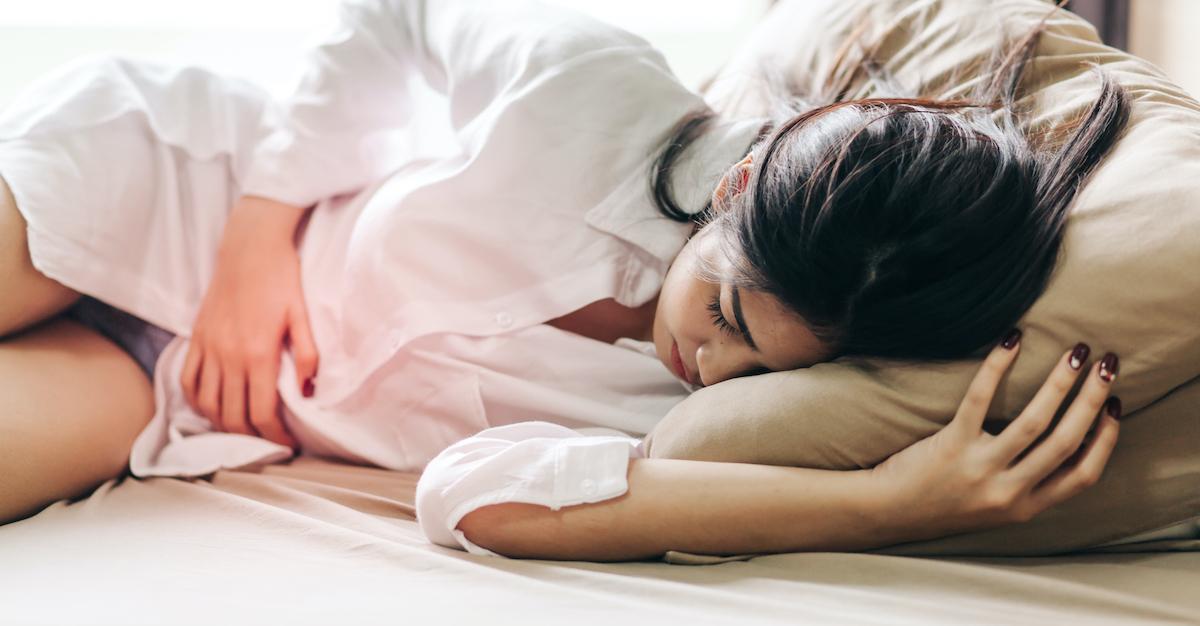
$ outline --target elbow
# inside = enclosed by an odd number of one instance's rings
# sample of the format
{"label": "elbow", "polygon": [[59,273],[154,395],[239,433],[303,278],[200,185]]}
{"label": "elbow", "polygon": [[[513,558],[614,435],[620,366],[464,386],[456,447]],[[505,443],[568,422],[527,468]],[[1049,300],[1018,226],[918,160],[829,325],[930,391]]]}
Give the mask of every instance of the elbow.
{"label": "elbow", "polygon": [[474,544],[502,555],[509,556],[502,551],[504,541],[504,532],[497,532],[497,526],[500,516],[496,510],[504,505],[489,505],[474,510],[468,513],[458,522],[456,529],[462,532],[465,537]]}
{"label": "elbow", "polygon": [[555,510],[543,505],[509,502],[480,507],[464,516],[456,527],[474,544],[507,558],[607,562],[653,559],[661,558],[662,551],[644,549],[638,546],[622,545],[620,537],[613,537],[612,526],[606,525],[600,526],[570,518],[570,511],[584,509],[594,505],[578,505]]}
{"label": "elbow", "polygon": [[530,529],[534,528],[533,518],[538,512],[553,513],[548,507],[507,502],[479,507],[463,516],[454,527],[450,525],[450,508],[455,507],[445,499],[444,482],[449,479],[432,471],[427,471],[416,484],[416,517],[426,538],[431,542],[447,548],[467,549],[453,531],[458,529],[471,543],[500,555],[512,558],[548,558],[538,551],[536,537],[528,537]]}
{"label": "elbow", "polygon": [[431,543],[449,548],[464,549],[447,524],[448,506],[445,496],[445,479],[434,472],[428,470],[419,478],[415,493],[415,506],[417,520],[422,532]]}
{"label": "elbow", "polygon": [[478,547],[502,556],[514,558],[548,558],[546,537],[540,535],[554,528],[559,514],[546,506],[514,502],[504,502],[486,505],[471,510],[455,523],[451,523],[454,511],[463,501],[481,497],[480,493],[458,494],[454,488],[461,480],[461,473],[443,466],[440,456],[430,462],[419,479],[415,492],[416,517],[422,532],[431,543],[445,547],[476,552],[463,539]]}
{"label": "elbow", "polygon": [[452,529],[448,522],[450,511],[444,497],[442,481],[435,472],[426,472],[418,482],[415,497],[416,517],[423,533],[430,542],[440,546],[462,550],[467,548],[451,530],[458,530],[473,544],[502,556],[513,558],[532,558],[545,557],[537,551],[538,542],[527,535],[532,515],[536,515],[535,508],[550,514],[548,507],[517,503],[503,503],[484,506],[467,513]]}
{"label": "elbow", "polygon": [[548,517],[558,515],[546,506],[509,502],[484,506],[469,512],[458,523],[456,528],[472,543],[503,556],[511,558],[538,558],[549,559],[558,558],[551,549],[554,539],[545,522]]}

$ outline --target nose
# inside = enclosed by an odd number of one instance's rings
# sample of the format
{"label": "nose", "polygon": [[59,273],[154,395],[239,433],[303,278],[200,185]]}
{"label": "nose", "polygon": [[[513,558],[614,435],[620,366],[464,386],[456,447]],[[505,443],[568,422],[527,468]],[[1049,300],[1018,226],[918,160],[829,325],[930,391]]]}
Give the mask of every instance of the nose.
{"label": "nose", "polygon": [[696,358],[697,367],[703,386],[709,386],[729,379],[753,374],[764,370],[756,364],[748,347],[723,344],[705,343],[698,348]]}

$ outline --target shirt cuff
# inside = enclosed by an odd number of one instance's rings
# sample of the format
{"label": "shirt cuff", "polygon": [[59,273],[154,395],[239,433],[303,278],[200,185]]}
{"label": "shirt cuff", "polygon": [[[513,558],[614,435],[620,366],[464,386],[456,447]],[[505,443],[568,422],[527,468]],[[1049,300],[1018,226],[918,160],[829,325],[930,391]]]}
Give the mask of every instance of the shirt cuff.
{"label": "shirt cuff", "polygon": [[[501,556],[473,543],[455,526],[470,512],[488,505],[509,502],[536,504],[555,510],[568,506],[602,501],[623,495],[628,489],[627,475],[629,458],[641,456],[637,439],[627,436],[584,436],[565,427],[538,421],[493,428],[448,447],[426,467],[417,487],[418,519],[426,535],[432,542],[449,547],[460,547],[473,554]],[[516,432],[495,433],[518,426],[534,437],[517,441],[501,439]]]}

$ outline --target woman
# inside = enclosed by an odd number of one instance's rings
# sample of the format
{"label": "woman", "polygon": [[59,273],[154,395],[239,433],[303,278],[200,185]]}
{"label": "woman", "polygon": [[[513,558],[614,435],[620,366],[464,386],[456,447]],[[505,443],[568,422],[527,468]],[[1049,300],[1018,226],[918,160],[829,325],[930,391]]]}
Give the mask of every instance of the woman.
{"label": "woman", "polygon": [[[1083,123],[1060,166],[1044,172],[1008,131],[962,117],[930,115],[896,102],[843,108],[807,140],[846,141],[846,156],[803,171],[826,186],[795,205],[771,196],[790,197],[806,162],[805,116],[771,127],[768,120],[689,121],[704,102],[674,80],[661,56],[639,38],[575,14],[532,3],[377,1],[346,4],[341,25],[312,55],[296,92],[278,107],[252,86],[204,73],[115,60],[77,67],[44,81],[4,118],[0,170],[27,225],[29,257],[13,286],[31,304],[6,313],[5,335],[63,311],[123,339],[98,316],[129,314],[160,327],[170,341],[143,366],[154,378],[153,416],[131,447],[114,452],[145,424],[148,389],[129,380],[104,382],[137,396],[139,404],[121,407],[127,427],[98,446],[96,421],[113,416],[57,398],[72,428],[49,430],[14,411],[6,459],[25,479],[5,485],[4,519],[13,519],[115,474],[113,459],[127,452],[134,475],[189,475],[288,458],[295,450],[424,474],[418,490],[418,517],[432,541],[484,553],[603,559],[653,556],[664,546],[705,552],[867,547],[1026,519],[1096,479],[1116,439],[1114,402],[1076,461],[1065,464],[1105,402],[1117,364],[1107,355],[1050,437],[1009,468],[1055,415],[1064,383],[1082,369],[1087,347],[1072,350],[1014,428],[994,439],[980,432],[983,410],[1020,337],[1012,333],[989,360],[951,427],[863,474],[638,458],[637,439],[690,389],[766,369],[791,369],[849,353],[931,358],[961,356],[992,342],[1032,303],[1050,271],[1071,187],[1103,152],[1123,101],[1108,82],[1096,110],[1109,116]],[[879,111],[915,114],[900,142],[918,152],[949,147],[966,156],[978,135],[992,140],[997,180],[950,195],[896,179],[889,186],[937,207],[960,206],[964,196],[999,211],[984,231],[1004,228],[1019,241],[1015,250],[980,247],[981,227],[971,210],[954,223],[975,256],[947,277],[939,213],[893,212],[870,241],[839,216],[897,206],[884,195],[853,196],[880,186],[846,175],[879,154],[880,139],[851,132]],[[917,319],[906,293],[955,300],[929,315],[959,322],[958,312],[986,304],[993,314],[945,327],[932,348],[929,332],[901,342],[880,318]],[[75,351],[106,349],[78,325],[61,320],[7,341],[13,368],[37,341]],[[850,266],[830,269],[800,253],[825,241],[844,242]],[[727,544],[712,528],[744,524],[747,514],[763,521],[758,531]],[[727,494],[730,508],[699,518],[708,493]],[[937,179],[947,162],[928,161],[913,172]],[[1031,266],[1012,277],[994,272],[1016,259]],[[789,257],[783,264],[754,255],[763,250]],[[55,384],[74,383],[57,363]],[[836,279],[793,293],[827,273]],[[969,288],[986,281],[994,297]],[[80,364],[76,376],[100,376]],[[784,219],[784,230],[758,218]]]}

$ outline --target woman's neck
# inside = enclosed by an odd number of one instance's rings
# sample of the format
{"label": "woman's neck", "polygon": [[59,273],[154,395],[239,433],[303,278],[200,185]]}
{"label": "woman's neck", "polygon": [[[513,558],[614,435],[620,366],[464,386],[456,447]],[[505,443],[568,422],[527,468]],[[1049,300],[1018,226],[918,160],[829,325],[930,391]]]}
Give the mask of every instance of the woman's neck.
{"label": "woman's neck", "polygon": [[625,337],[643,341],[653,341],[653,325],[658,299],[657,294],[652,300],[636,308],[624,307],[611,298],[597,301],[577,310],[547,322],[551,326],[607,343],[614,343],[617,339]]}

